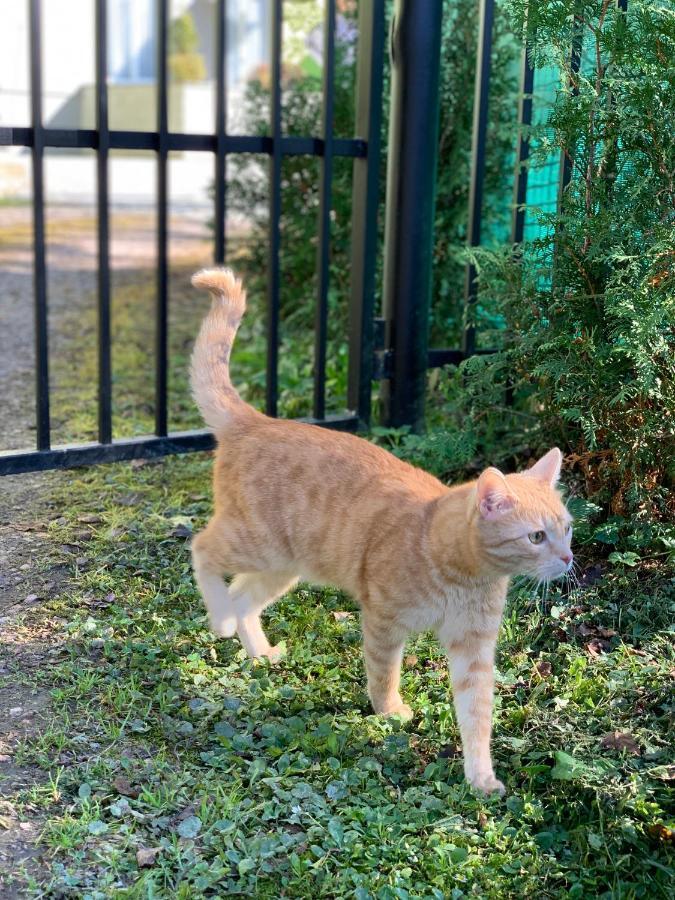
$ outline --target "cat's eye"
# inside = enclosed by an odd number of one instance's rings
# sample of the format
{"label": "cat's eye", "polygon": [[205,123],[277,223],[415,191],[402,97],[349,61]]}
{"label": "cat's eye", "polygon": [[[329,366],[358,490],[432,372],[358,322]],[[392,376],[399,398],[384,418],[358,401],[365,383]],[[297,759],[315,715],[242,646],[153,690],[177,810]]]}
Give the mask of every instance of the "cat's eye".
{"label": "cat's eye", "polygon": [[536,531],[529,534],[528,537],[531,543],[536,545],[541,543],[545,540],[546,536],[545,531]]}
{"label": "cat's eye", "polygon": [[568,522],[565,532],[566,535],[570,533],[572,529],[572,524]]}

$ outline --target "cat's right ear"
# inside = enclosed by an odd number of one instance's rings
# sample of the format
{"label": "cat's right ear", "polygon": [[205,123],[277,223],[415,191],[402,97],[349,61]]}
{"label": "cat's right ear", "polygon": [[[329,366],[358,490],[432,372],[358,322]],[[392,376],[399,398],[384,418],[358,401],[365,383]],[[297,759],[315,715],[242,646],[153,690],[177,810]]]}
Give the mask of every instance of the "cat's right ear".
{"label": "cat's right ear", "polygon": [[500,471],[493,467],[489,467],[481,473],[476,486],[476,500],[479,511],[482,517],[488,520],[496,520],[515,506],[516,500],[514,496],[509,490],[504,477]]}

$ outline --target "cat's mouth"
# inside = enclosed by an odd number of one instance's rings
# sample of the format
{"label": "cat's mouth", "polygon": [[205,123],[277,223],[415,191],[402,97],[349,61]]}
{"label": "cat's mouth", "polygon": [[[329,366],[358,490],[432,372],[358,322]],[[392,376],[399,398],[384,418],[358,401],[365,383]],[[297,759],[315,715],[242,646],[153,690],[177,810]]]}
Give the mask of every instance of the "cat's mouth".
{"label": "cat's mouth", "polygon": [[524,574],[537,579],[540,583],[556,581],[570,575],[572,564],[560,565],[560,566],[538,569]]}

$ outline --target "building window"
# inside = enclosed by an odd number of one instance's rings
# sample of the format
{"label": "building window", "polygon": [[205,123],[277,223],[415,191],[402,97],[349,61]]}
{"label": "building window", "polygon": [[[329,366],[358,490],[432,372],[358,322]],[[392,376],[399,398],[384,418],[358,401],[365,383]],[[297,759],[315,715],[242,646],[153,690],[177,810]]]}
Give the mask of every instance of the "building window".
{"label": "building window", "polygon": [[156,64],[156,0],[109,0],[108,25],[108,76],[111,83],[135,83],[149,81],[155,78]]}

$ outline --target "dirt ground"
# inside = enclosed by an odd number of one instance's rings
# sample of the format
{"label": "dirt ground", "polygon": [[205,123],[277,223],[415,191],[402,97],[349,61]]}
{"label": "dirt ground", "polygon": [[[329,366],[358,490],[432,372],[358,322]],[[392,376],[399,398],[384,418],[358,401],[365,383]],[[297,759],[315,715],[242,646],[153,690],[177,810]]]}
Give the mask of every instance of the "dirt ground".
{"label": "dirt ground", "polygon": [[[16,762],[18,744],[42,728],[49,714],[49,691],[37,692],[24,680],[34,668],[48,664],[51,657],[58,653],[58,637],[46,621],[33,621],[30,626],[21,623],[24,612],[67,589],[68,571],[75,553],[85,552],[74,545],[58,547],[46,540],[49,522],[59,516],[50,497],[50,488],[58,474],[46,473],[0,479],[0,872],[16,875],[23,870],[26,875],[39,875],[41,868],[41,851],[38,845],[41,823],[39,809],[28,805],[19,812],[6,798],[43,781],[44,773]],[[7,899],[22,896],[20,880],[11,887],[2,885],[2,897]]]}
{"label": "dirt ground", "polygon": [[[44,727],[49,718],[49,692],[35,692],[24,677],[59,653],[59,634],[39,612],[42,603],[68,590],[68,573],[87,566],[85,527],[77,544],[57,545],[47,539],[49,524],[60,517],[50,492],[57,479],[67,478],[69,473],[41,473],[0,478],[0,896],[5,900],[21,896],[26,877],[40,876],[42,851],[37,843],[42,823],[38,807],[25,806],[20,813],[6,798],[45,779],[42,772],[19,764],[16,758],[20,743]],[[35,440],[32,218],[30,206],[0,207],[0,452],[33,448]],[[47,250],[50,355],[57,356],[69,337],[58,327],[64,313],[81,312],[95,301],[97,282],[96,210],[91,207],[50,207],[47,216]],[[155,217],[150,212],[118,211],[112,215],[111,267],[113,271],[152,268],[155,257]],[[209,261],[211,243],[203,209],[172,215],[170,239],[179,242],[170,256],[174,263],[184,255]],[[2,875],[25,873],[9,887]],[[27,610],[39,613],[30,617],[30,626],[21,622]]]}
{"label": "dirt ground", "polygon": [[[33,285],[32,217],[29,206],[2,207],[0,211],[0,451],[32,448],[35,443]],[[71,318],[89,309],[96,301],[98,258],[95,207],[50,206],[46,216],[49,328],[49,354],[55,360],[72,343],[62,324],[65,315]],[[153,269],[156,256],[156,220],[153,212],[119,209],[111,215],[110,259],[112,274]],[[207,214],[201,207],[176,213],[170,217],[169,253],[172,266],[184,259],[195,260],[203,266],[211,260],[211,245]],[[52,380],[53,402],[58,399],[59,385]]]}

